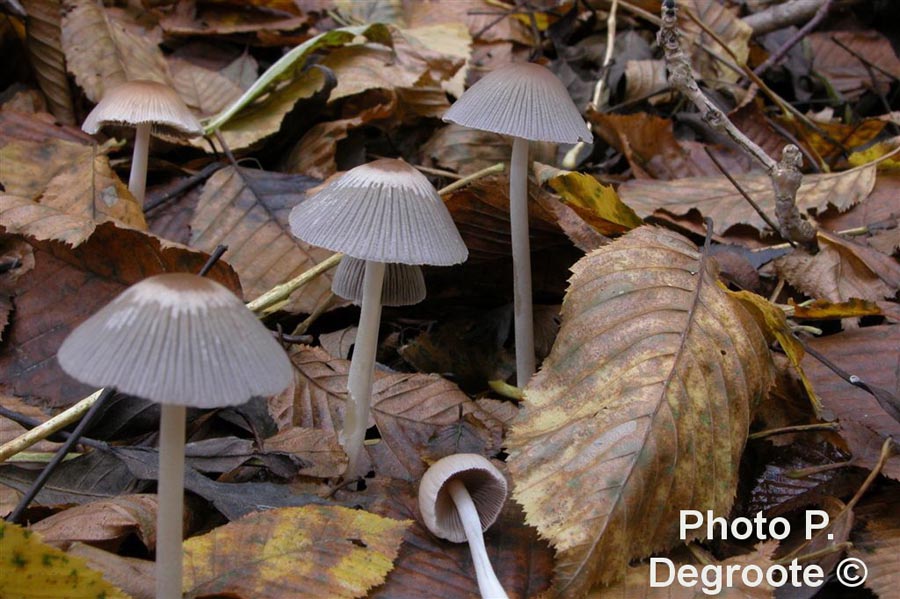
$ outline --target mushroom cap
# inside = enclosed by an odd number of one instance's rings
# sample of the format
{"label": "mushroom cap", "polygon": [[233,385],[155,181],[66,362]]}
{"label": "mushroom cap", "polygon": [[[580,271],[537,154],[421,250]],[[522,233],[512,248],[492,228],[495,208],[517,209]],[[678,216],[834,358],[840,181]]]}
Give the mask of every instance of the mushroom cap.
{"label": "mushroom cap", "polygon": [[530,140],[563,143],[592,142],[592,137],[584,120],[561,81],[548,68],[532,63],[511,63],[498,68],[488,74],[466,91],[444,114],[443,120],[472,128]]}
{"label": "mushroom cap", "polygon": [[[385,306],[404,306],[416,304],[422,301],[426,295],[426,290],[423,273],[419,266],[404,264],[390,263],[386,265],[382,293],[381,303]],[[358,304],[363,300],[363,285],[366,261],[351,257],[346,255],[335,270],[332,286],[332,291],[337,295]]]}
{"label": "mushroom cap", "polygon": [[459,479],[467,489],[478,512],[483,532],[488,529],[496,520],[503,508],[507,495],[507,481],[500,471],[486,458],[477,454],[454,454],[436,461],[424,474],[419,486],[419,508],[425,524],[432,533],[441,538],[454,542],[467,542],[464,529],[451,495],[445,488],[446,483],[453,479]]}
{"label": "mushroom cap", "polygon": [[122,392],[159,403],[208,408],[241,404],[255,396],[277,395],[291,384],[293,376],[291,365],[284,351],[271,334],[232,292],[217,282],[192,274],[174,273],[154,276],[134,284],[74,329],[60,346],[57,358],[64,371],[77,380],[90,385],[113,387]]}
{"label": "mushroom cap", "polygon": [[143,80],[128,81],[107,91],[82,124],[82,130],[90,134],[95,134],[105,125],[123,125],[134,126],[145,123],[152,123],[157,131],[179,137],[191,137],[203,134],[202,126],[175,91],[167,85],[155,81]]}
{"label": "mushroom cap", "polygon": [[450,265],[465,261],[468,252],[445,205],[427,178],[405,162],[395,159],[380,159],[351,169],[318,193],[294,207],[289,218],[292,234],[308,243],[343,253],[355,258],[388,263]]}

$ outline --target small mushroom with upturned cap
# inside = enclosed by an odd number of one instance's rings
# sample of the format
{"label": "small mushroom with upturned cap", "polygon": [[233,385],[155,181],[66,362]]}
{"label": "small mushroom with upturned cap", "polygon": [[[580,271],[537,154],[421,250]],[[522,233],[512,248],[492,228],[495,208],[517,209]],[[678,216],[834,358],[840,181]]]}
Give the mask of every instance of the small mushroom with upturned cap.
{"label": "small mushroom with upturned cap", "polygon": [[[305,242],[339,252],[363,262],[365,266],[359,291],[360,264],[351,262],[345,269],[346,277],[341,275],[340,287],[350,298],[361,302],[361,313],[348,381],[349,400],[340,439],[349,459],[346,477],[359,476],[364,438],[369,418],[380,317],[386,269],[388,273],[387,289],[391,295],[391,285],[404,276],[415,277],[415,271],[400,269],[391,276],[389,264],[411,265],[450,265],[464,262],[468,252],[443,202],[427,178],[402,160],[382,159],[351,169],[321,191],[294,207],[289,217],[292,233]],[[349,286],[351,277],[357,282]]]}
{"label": "small mushroom with upturned cap", "polygon": [[241,404],[256,396],[270,396],[280,393],[292,383],[292,368],[286,354],[271,334],[233,293],[217,282],[193,274],[164,274],[148,278],[134,284],[73,330],[64,341],[56,356],[65,373],[84,383],[113,389],[161,404],[156,568],[157,599],[181,597],[184,454],[186,407],[211,408]]}
{"label": "small mushroom with upturned cap", "polygon": [[134,126],[135,138],[129,182],[129,190],[141,205],[144,201],[150,136],[151,130],[174,137],[194,137],[203,133],[202,126],[175,91],[167,85],[154,81],[136,80],[121,84],[108,91],[87,117],[82,125],[82,130],[90,134],[95,134],[103,127],[109,125]]}
{"label": "small mushroom with upturned cap", "polygon": [[466,91],[444,114],[443,120],[476,129],[513,137],[510,171],[510,213],[514,275],[515,348],[518,386],[523,387],[535,371],[532,296],[527,197],[529,140],[562,143],[592,142],[591,134],[565,87],[549,69],[533,63],[513,63],[494,70]]}
{"label": "small mushroom with upturned cap", "polygon": [[457,543],[468,542],[474,565],[480,593],[484,599],[506,599],[507,595],[496,576],[489,560],[482,535],[496,520],[503,508],[507,495],[507,483],[505,477],[490,461],[478,454],[454,454],[438,460],[427,470],[419,485],[419,509],[426,527],[436,536]]}

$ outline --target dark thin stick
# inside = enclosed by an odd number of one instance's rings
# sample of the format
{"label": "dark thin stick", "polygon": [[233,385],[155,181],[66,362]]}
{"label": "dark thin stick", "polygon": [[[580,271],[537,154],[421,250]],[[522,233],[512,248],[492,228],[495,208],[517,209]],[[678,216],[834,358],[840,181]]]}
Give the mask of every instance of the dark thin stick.
{"label": "dark thin stick", "polygon": [[79,440],[83,432],[114,392],[113,388],[106,388],[84,416],[65,442],[57,451],[53,457],[40,473],[29,489],[6,520],[13,523],[18,523],[27,507],[40,491],[54,471]]}
{"label": "dark thin stick", "polygon": [[[704,146],[704,150],[722,174],[726,177],[742,196],[753,208],[766,223],[774,232],[778,233],[780,229],[776,225],[750,196],[737,182],[724,167],[721,163],[709,149],[710,148]],[[791,240],[787,240],[794,248],[797,244]]]}
{"label": "dark thin stick", "polygon": [[812,18],[787,41],[754,70],[755,75],[761,75],[768,69],[774,66],[782,60],[788,52],[818,25],[828,14],[832,0],[826,0],[819,8]]}
{"label": "dark thin stick", "polygon": [[229,246],[218,244],[198,274],[200,276],[206,276],[213,267],[227,250]]}
{"label": "dark thin stick", "polygon": [[840,41],[837,37],[832,35],[830,38],[833,42],[860,61],[863,65],[876,70],[892,80],[897,81],[897,77],[873,63]]}
{"label": "dark thin stick", "polygon": [[[879,88],[874,69],[878,67],[842,43],[835,36],[831,36],[832,41],[859,60],[866,70],[872,86],[872,90],[878,98],[888,114],[892,112],[890,104],[885,96]],[[893,129],[895,133],[900,129],[892,121],[887,124]],[[891,78],[896,80],[896,78],[879,68],[878,70]]]}
{"label": "dark thin stick", "polygon": [[766,123],[770,126],[780,135],[785,138],[788,142],[793,144],[799,148],[805,159],[815,173],[821,173],[822,169],[819,164],[815,156],[813,156],[797,138],[781,125],[766,115]]}
{"label": "dark thin stick", "polygon": [[212,162],[195,174],[182,180],[178,185],[161,196],[147,203],[143,210],[146,212],[152,210],[180,195],[204,181],[224,165],[220,162]]}

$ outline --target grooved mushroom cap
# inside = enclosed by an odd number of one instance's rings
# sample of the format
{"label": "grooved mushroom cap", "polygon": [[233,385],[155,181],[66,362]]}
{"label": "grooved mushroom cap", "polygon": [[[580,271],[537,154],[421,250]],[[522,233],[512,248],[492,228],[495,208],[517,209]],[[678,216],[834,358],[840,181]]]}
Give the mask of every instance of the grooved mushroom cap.
{"label": "grooved mushroom cap", "polygon": [[136,80],[124,83],[108,91],[83,122],[81,129],[90,134],[95,134],[104,126],[112,124],[134,126],[145,123],[152,123],[157,131],[179,137],[192,137],[202,134],[202,126],[175,91],[167,85],[154,81]]}
{"label": "grooved mushroom cap", "polygon": [[[416,304],[422,301],[426,295],[426,289],[422,271],[419,266],[394,263],[387,263],[382,288],[381,304],[385,306],[404,306]],[[331,290],[337,295],[358,304],[363,300],[363,286],[366,261],[345,255],[335,272]]]}
{"label": "grooved mushroom cap", "polygon": [[443,202],[427,178],[405,162],[395,159],[381,159],[351,169],[320,192],[294,207],[289,218],[292,234],[308,243],[343,253],[355,258],[388,263],[450,265],[465,261],[468,252]]}
{"label": "grooved mushroom cap", "polygon": [[583,119],[562,82],[548,68],[532,63],[512,63],[498,68],[485,76],[465,92],[444,114],[443,120],[472,128],[530,140],[563,143],[592,142],[592,137]]}
{"label": "grooved mushroom cap", "polygon": [[477,454],[454,454],[436,461],[424,474],[419,486],[419,508],[425,524],[432,533],[441,538],[454,542],[466,542],[466,536],[454,502],[445,486],[452,479],[459,479],[468,491],[478,512],[483,532],[494,523],[501,512],[507,496],[507,481],[500,471],[487,459]]}
{"label": "grooved mushroom cap", "polygon": [[175,273],[153,276],[131,286],[71,332],[58,351],[58,360],[64,371],[81,382],[100,387],[113,387],[122,392],[159,403],[208,408],[241,404],[255,396],[277,395],[292,383],[292,368],[284,351],[270,333],[233,293],[217,282],[192,274]]}

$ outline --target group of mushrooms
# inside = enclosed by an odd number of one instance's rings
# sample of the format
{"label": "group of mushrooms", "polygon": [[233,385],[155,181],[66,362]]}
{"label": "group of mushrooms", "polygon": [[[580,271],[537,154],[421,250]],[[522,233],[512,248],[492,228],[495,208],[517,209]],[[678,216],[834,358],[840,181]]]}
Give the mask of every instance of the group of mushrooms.
{"label": "group of mushrooms", "polygon": [[[161,403],[156,570],[157,599],[181,598],[184,450],[187,407],[208,409],[241,404],[253,397],[277,395],[293,382],[292,368],[284,349],[239,298],[219,283],[195,274],[171,273],[150,277],[133,285],[73,330],[59,349],[58,359],[65,372],[83,382]],[[348,382],[348,396],[340,439],[349,459],[346,480],[365,474],[364,438],[368,427],[381,307],[417,304],[426,296],[422,265],[451,265],[466,261],[468,252],[445,206],[426,176],[399,159],[380,159],[354,168],[293,208],[289,218],[292,233],[305,242],[345,254],[333,278],[333,292],[362,306]],[[465,92],[443,117],[447,121],[512,137],[510,205],[514,268],[515,342],[518,386],[524,386],[535,371],[527,200],[528,140],[570,143],[590,140],[590,132],[561,82],[546,67],[524,63],[497,68]],[[507,597],[488,560],[482,534],[499,516],[507,496],[507,480],[489,460],[476,454],[455,454],[434,462],[419,484],[419,502],[422,521],[434,535],[453,542],[469,541],[481,597],[494,599]],[[128,125],[136,128],[129,188],[138,201],[143,202],[150,130],[165,135],[195,136],[202,133],[202,127],[171,88],[151,81],[133,81],[110,90],[87,117],[82,129],[93,134],[106,125]]]}

